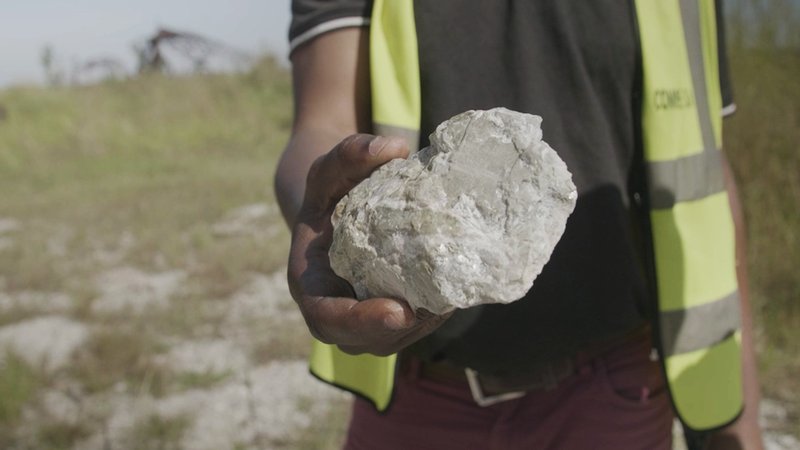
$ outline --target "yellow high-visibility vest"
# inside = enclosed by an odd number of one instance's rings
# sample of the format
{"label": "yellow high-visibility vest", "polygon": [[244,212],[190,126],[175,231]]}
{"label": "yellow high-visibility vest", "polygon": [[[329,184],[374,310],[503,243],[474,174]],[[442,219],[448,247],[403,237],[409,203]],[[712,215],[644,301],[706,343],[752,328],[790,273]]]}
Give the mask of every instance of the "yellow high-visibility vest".
{"label": "yellow high-visibility vest", "polygon": [[[676,414],[688,428],[700,431],[723,427],[738,418],[743,406],[741,367],[739,298],[735,266],[734,225],[722,177],[721,156],[722,104],[719,77],[715,7],[713,0],[635,0],[642,61],[642,94],[641,125],[647,190],[643,200],[649,209],[652,272],[658,300],[657,344]],[[370,58],[374,133],[406,137],[414,148],[418,142],[421,114],[421,100],[416,31],[413,0],[375,0],[373,7],[370,31]],[[396,355],[381,357],[370,355],[349,356],[333,346],[315,342],[310,359],[310,369],[318,378],[369,399],[380,412],[386,409],[391,401],[396,369]]]}

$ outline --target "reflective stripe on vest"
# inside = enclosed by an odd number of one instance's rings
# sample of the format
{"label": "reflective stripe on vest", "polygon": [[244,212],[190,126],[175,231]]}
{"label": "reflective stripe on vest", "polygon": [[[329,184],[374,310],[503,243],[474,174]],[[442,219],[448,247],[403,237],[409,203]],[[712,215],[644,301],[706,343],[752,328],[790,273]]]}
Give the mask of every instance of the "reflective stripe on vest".
{"label": "reflective stripe on vest", "polygon": [[[635,0],[643,59],[644,93],[642,115],[644,153],[648,178],[649,201],[660,316],[659,324],[662,358],[676,412],[687,426],[696,430],[712,429],[731,422],[742,409],[738,296],[735,268],[733,223],[721,171],[721,100],[718,71],[715,14],[713,0]],[[374,1],[370,33],[370,61],[374,133],[406,137],[412,149],[418,147],[421,107],[419,72],[413,0]],[[312,372],[319,378],[368,398],[381,412],[388,407],[392,395],[396,356],[348,355],[329,345],[316,342],[310,360]]]}

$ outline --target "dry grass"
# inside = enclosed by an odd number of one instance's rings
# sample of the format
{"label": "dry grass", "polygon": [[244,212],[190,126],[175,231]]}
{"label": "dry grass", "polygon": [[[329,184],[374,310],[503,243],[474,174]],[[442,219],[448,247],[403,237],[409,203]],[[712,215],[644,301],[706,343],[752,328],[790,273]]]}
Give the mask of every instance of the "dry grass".
{"label": "dry grass", "polygon": [[320,419],[318,423],[308,432],[298,437],[298,439],[286,447],[295,450],[337,450],[341,449],[344,442],[345,434],[350,417],[350,402],[342,401],[332,403],[331,408],[326,416]]}
{"label": "dry grass", "polygon": [[4,355],[3,359],[0,363],[0,447],[5,448],[9,445],[12,431],[21,419],[23,407],[33,399],[42,382],[41,376],[21,358],[9,353]]}
{"label": "dry grass", "polygon": [[188,417],[165,418],[157,415],[151,415],[139,421],[130,432],[130,440],[133,444],[131,450],[181,450],[180,440],[183,433],[191,423]]}
{"label": "dry grass", "polygon": [[[110,391],[132,397],[163,396],[195,389],[210,389],[229,380],[231,371],[199,373],[174,372],[160,361],[167,342],[219,337],[225,313],[224,303],[255,274],[269,275],[284,265],[289,234],[274,211],[250,224],[252,233],[220,235],[214,226],[241,205],[274,205],[271,177],[280,150],[287,138],[291,118],[289,77],[286,71],[267,58],[246,74],[172,78],[155,75],[85,87],[52,89],[14,88],[0,91],[0,102],[7,112],[7,119],[0,123],[0,218],[13,218],[21,226],[3,236],[5,244],[0,250],[0,288],[14,295],[27,292],[67,294],[73,303],[62,313],[90,325],[91,337],[75,354],[69,366],[57,372],[54,379],[44,379],[18,359],[9,358],[0,369],[0,447],[7,448],[19,436],[21,415],[25,410],[40,411],[37,394],[58,388],[56,381],[74,386],[89,410],[100,409],[74,423],[48,419],[24,426],[24,443],[32,448],[68,448],[100,431],[113,412],[101,406]],[[180,269],[188,275],[164,307],[100,312],[93,308],[102,291],[96,275],[116,267],[131,267],[148,274]],[[178,448],[189,419],[153,416],[139,420],[130,431],[131,448]],[[296,339],[286,339],[287,351],[260,353],[255,365],[287,355],[304,356],[307,348],[300,349]],[[18,306],[0,313],[0,325],[15,323],[43,312]],[[240,331],[255,341],[269,341],[253,322]]]}
{"label": "dry grass", "polygon": [[133,331],[121,331],[108,329],[94,332],[87,343],[80,349],[68,370],[71,377],[80,383],[88,394],[106,391],[119,383],[124,383],[124,388],[130,392],[160,395],[164,393],[169,375],[167,370],[154,362],[154,357],[162,347],[150,334]]}
{"label": "dry grass", "polygon": [[[166,267],[188,267],[224,295],[236,288],[238,275],[247,270],[268,272],[280,266],[289,234],[283,231],[269,240],[215,239],[209,227],[227,211],[244,204],[273,201],[269,176],[288,132],[290,95],[287,74],[269,60],[247,74],[170,78],[155,76],[82,88],[41,90],[24,87],[0,92],[0,101],[8,111],[8,119],[0,127],[0,211],[26,224],[17,245],[0,253],[0,267],[8,289],[59,290],[75,270],[97,268],[98,250],[117,247],[123,233],[135,242],[125,255],[127,262],[144,269],[162,270]],[[62,258],[54,258],[49,243],[57,230],[39,224],[57,224],[64,229],[66,251]]]}
{"label": "dry grass", "polygon": [[52,450],[72,448],[78,442],[90,436],[92,430],[86,423],[73,423],[53,422],[46,424],[39,428],[37,435],[37,443],[41,450]]}

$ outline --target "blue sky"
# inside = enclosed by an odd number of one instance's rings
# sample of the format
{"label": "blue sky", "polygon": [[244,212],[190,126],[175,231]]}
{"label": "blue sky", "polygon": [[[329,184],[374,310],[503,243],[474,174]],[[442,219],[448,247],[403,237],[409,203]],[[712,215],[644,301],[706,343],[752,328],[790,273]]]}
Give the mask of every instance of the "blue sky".
{"label": "blue sky", "polygon": [[41,52],[45,45],[51,45],[60,64],[67,70],[74,62],[100,57],[111,56],[119,59],[131,70],[136,65],[132,45],[150,35],[160,26],[199,33],[249,52],[272,51],[285,59],[288,48],[286,37],[290,15],[290,0],[104,0],[0,0],[0,56],[0,87],[15,83],[43,81],[43,73],[40,61]]}

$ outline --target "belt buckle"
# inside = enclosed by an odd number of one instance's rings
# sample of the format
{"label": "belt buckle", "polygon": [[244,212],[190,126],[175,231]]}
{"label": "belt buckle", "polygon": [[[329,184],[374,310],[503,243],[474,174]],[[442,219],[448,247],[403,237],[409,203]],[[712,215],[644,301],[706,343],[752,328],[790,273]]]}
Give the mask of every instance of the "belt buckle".
{"label": "belt buckle", "polygon": [[465,373],[473,399],[480,407],[487,407],[499,403],[516,399],[523,397],[527,393],[524,391],[516,391],[493,395],[486,395],[484,392],[479,380],[479,375],[477,371],[469,368],[465,368]]}

